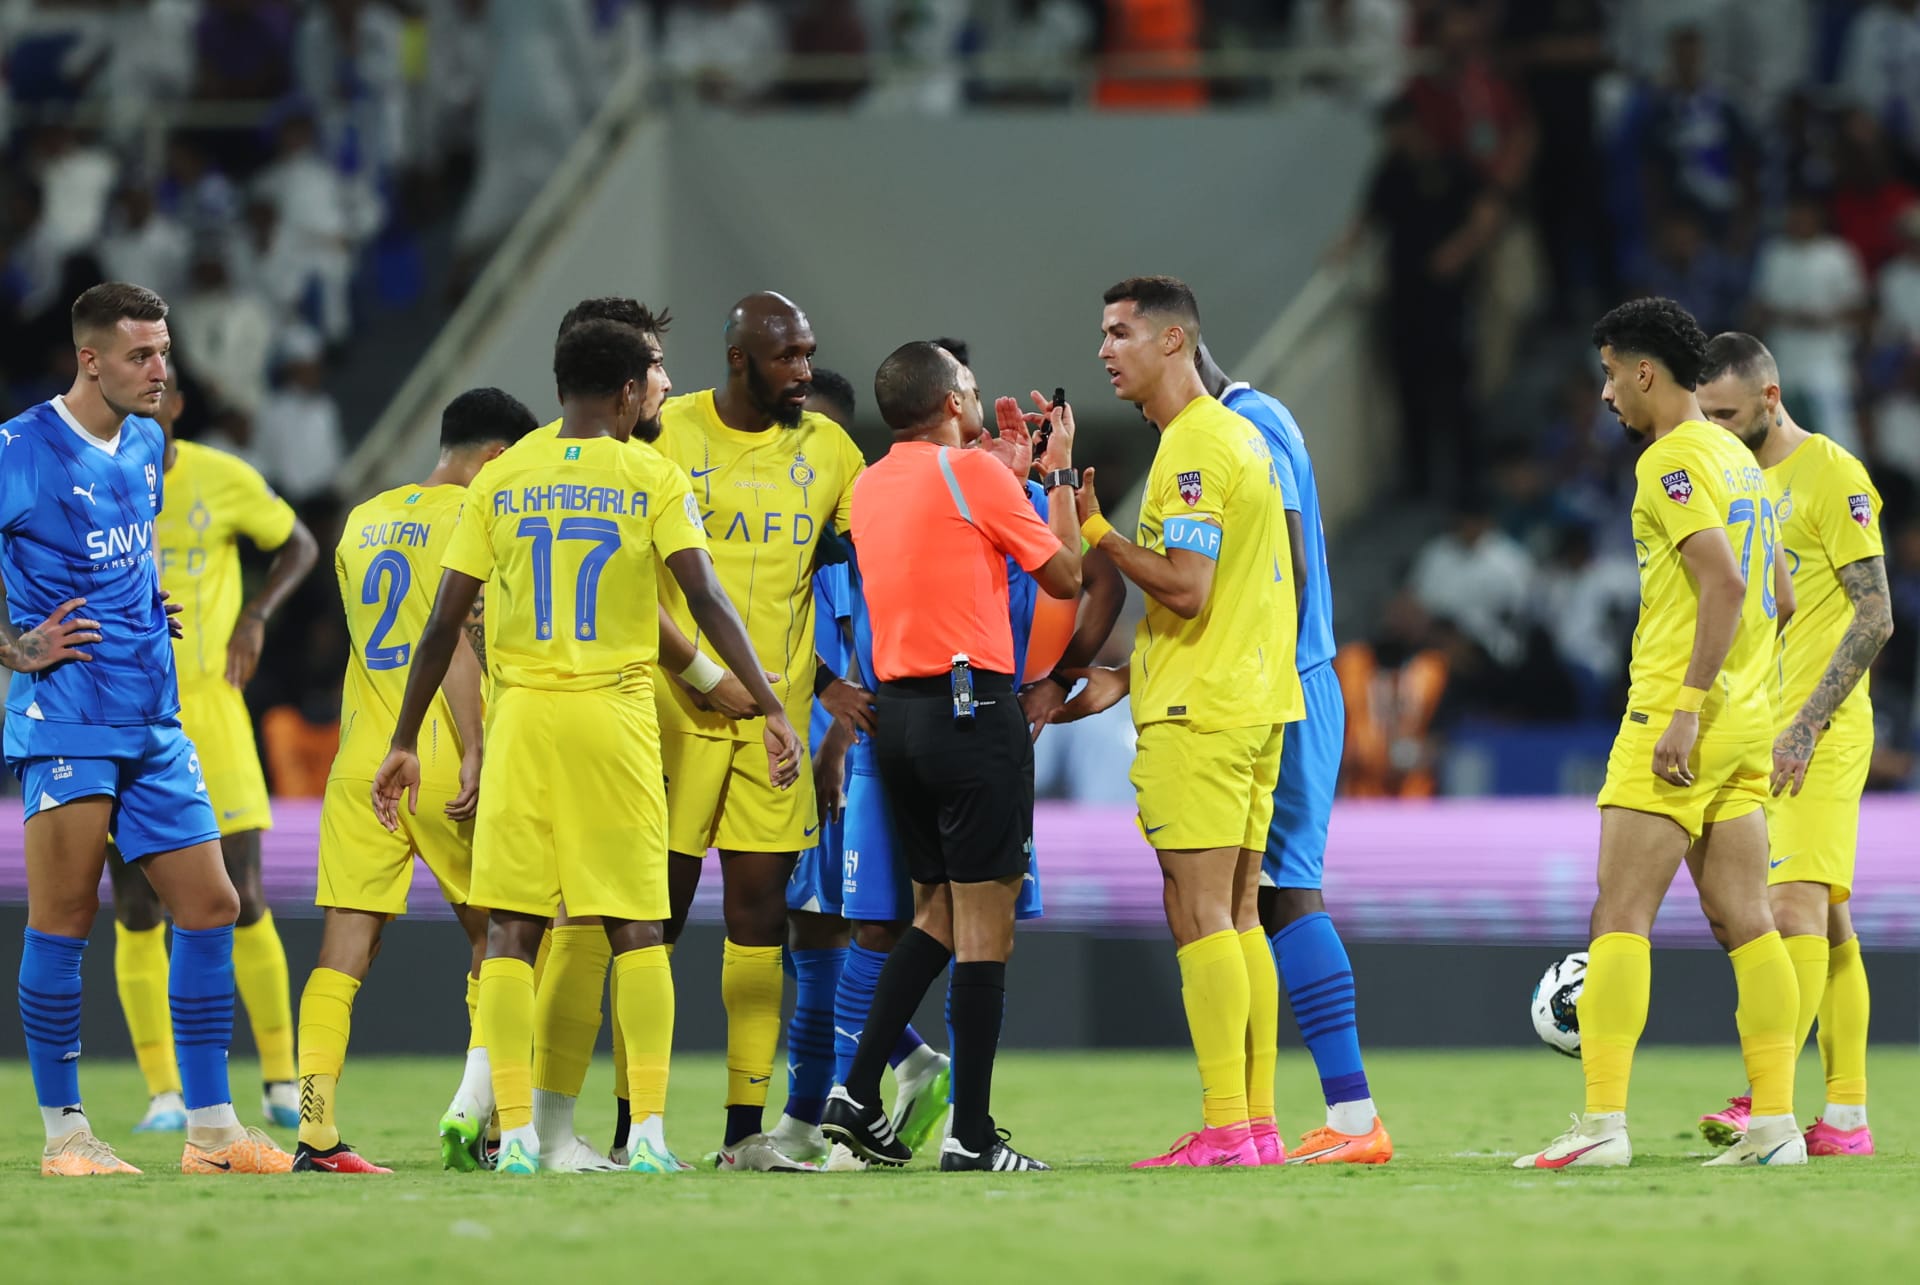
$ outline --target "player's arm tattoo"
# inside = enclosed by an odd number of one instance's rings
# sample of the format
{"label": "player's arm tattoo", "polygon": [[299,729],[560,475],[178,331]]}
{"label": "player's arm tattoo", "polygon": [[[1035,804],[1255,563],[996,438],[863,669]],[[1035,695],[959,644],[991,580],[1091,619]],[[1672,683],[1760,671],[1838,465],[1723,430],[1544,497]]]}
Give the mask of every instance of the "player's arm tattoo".
{"label": "player's arm tattoo", "polygon": [[485,605],[485,595],[483,590],[476,597],[467,615],[463,628],[466,637],[484,673],[487,665],[484,613]]}
{"label": "player's arm tattoo", "polygon": [[11,670],[30,673],[45,656],[48,641],[37,628],[18,632],[10,622],[0,617],[0,664]]}
{"label": "player's arm tattoo", "polygon": [[1823,675],[1785,734],[1809,755],[1820,730],[1825,727],[1843,700],[1853,691],[1893,632],[1889,590],[1883,557],[1877,556],[1859,560],[1839,569],[1838,576],[1854,608],[1854,614]]}

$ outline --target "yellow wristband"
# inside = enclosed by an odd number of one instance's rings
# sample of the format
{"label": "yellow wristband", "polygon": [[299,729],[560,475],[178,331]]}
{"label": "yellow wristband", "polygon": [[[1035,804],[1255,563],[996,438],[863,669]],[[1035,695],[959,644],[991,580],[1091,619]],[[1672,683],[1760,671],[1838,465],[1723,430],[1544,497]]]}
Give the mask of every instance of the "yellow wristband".
{"label": "yellow wristband", "polygon": [[1097,547],[1106,535],[1113,533],[1114,529],[1102,514],[1096,512],[1088,516],[1081,524],[1081,532],[1090,547]]}
{"label": "yellow wristband", "polygon": [[1702,711],[1709,694],[1706,689],[1687,686],[1682,686],[1675,708],[1677,712],[1697,714]]}

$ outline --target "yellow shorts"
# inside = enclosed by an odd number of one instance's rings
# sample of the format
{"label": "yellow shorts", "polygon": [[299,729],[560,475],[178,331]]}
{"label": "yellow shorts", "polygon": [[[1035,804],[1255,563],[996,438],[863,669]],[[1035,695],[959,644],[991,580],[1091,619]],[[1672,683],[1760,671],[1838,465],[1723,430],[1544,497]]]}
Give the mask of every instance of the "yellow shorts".
{"label": "yellow shorts", "polygon": [[736,740],[670,730],[660,737],[665,769],[670,852],[703,857],[711,848],[750,853],[797,853],[812,847],[819,841],[810,761],[803,756],[808,729],[796,724],[804,750],[797,784],[785,791],[774,788],[765,743],[757,733],[749,739]]}
{"label": "yellow shorts", "polygon": [[473,822],[453,822],[443,812],[455,792],[422,787],[417,812],[410,813],[402,800],[399,833],[388,832],[373,813],[370,781],[331,777],[327,782],[321,816],[316,905],[397,916],[406,913],[416,854],[427,865],[449,904],[463,904],[468,900],[472,861]]}
{"label": "yellow shorts", "polygon": [[564,900],[569,914],[647,921],[668,917],[666,804],[653,695],[608,689],[571,693],[505,686],[491,705],[473,852],[472,905],[551,918]]}
{"label": "yellow shorts", "polygon": [[1136,791],[1139,827],[1155,850],[1203,850],[1236,847],[1264,852],[1267,842],[1284,738],[1282,725],[1266,725],[1211,732],[1198,732],[1179,722],[1157,722],[1140,729],[1130,779]]}
{"label": "yellow shorts", "polygon": [[1697,742],[1688,761],[1695,781],[1689,786],[1676,786],[1653,774],[1654,749],[1666,728],[1624,719],[1609,757],[1606,778],[1597,800],[1598,807],[1617,807],[1665,817],[1684,828],[1690,839],[1699,839],[1705,824],[1734,819],[1766,806],[1770,790],[1771,742]]}
{"label": "yellow shorts", "polygon": [[221,678],[180,685],[182,727],[199,755],[201,769],[216,816],[218,829],[222,836],[272,828],[268,789],[243,694]]}
{"label": "yellow shorts", "polygon": [[1799,795],[1770,797],[1767,806],[1771,854],[1768,884],[1803,882],[1827,884],[1831,904],[1850,900],[1856,856],[1860,806],[1872,752],[1871,742],[1842,745],[1820,742]]}

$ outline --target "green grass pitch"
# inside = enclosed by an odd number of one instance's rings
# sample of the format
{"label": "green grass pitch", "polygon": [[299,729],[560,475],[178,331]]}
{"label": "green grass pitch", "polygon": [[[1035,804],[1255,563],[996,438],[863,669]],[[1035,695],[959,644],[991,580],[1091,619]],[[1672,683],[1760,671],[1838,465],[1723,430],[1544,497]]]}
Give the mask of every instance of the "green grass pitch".
{"label": "green grass pitch", "polygon": [[[349,1059],[339,1105],[347,1137],[365,1153],[400,1170],[393,1178],[188,1179],[177,1172],[178,1140],[132,1137],[143,1094],[131,1064],[89,1063],[84,1072],[92,1120],[146,1178],[58,1181],[37,1176],[40,1132],[24,1063],[0,1064],[0,1281],[133,1281],[733,1281],[786,1285],[816,1281],[1381,1282],[1553,1280],[1870,1282],[1912,1279],[1920,1231],[1920,1052],[1876,1049],[1872,1057],[1877,1158],[1815,1160],[1807,1169],[1707,1171],[1693,1120],[1741,1084],[1736,1050],[1645,1051],[1636,1065],[1633,1168],[1543,1175],[1510,1170],[1510,1156],[1545,1143],[1579,1104],[1578,1066],[1544,1051],[1374,1054],[1369,1069],[1398,1151],[1389,1167],[1129,1173],[1124,1164],[1165,1146],[1197,1118],[1197,1077],[1183,1054],[1006,1054],[995,1083],[998,1114],[1022,1146],[1060,1168],[1047,1176],[945,1176],[922,1171],[837,1175],[506,1177],[440,1173],[433,1129],[458,1073],[458,1059]],[[668,1137],[687,1159],[717,1144],[724,1074],[718,1059],[685,1057],[675,1065]],[[1310,1061],[1289,1053],[1279,1065],[1283,1133],[1320,1122]],[[602,1061],[589,1079],[580,1122],[597,1143],[611,1131],[610,1072]],[[1802,1123],[1820,1110],[1819,1063],[1810,1055],[1800,1064]],[[255,1083],[254,1064],[235,1061],[234,1084]]]}

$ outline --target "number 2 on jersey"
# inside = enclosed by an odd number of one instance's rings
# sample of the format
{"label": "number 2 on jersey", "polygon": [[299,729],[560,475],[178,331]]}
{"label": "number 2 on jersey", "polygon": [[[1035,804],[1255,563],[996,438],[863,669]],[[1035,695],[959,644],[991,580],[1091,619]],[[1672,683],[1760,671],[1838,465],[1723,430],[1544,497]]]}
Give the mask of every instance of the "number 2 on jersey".
{"label": "number 2 on jersey", "polygon": [[407,642],[387,643],[385,639],[394,626],[400,606],[410,588],[413,575],[410,562],[399,552],[389,549],[375,556],[367,568],[362,587],[362,603],[370,606],[384,601],[384,605],[366,645],[365,660],[369,670],[383,671],[406,667],[410,658],[411,644]]}
{"label": "number 2 on jersey", "polygon": [[[575,588],[575,637],[583,642],[597,639],[597,592],[602,569],[622,544],[618,527],[612,519],[570,517],[559,520],[557,539],[587,541],[593,545],[583,554]],[[531,540],[536,636],[543,641],[553,638],[553,547],[557,532],[545,516],[522,517],[516,533]]]}
{"label": "number 2 on jersey", "polygon": [[[1774,567],[1777,533],[1773,510],[1769,499],[1761,498],[1757,504],[1753,499],[1741,498],[1731,501],[1728,510],[1728,524],[1744,524],[1746,529],[1741,556],[1742,571],[1749,577],[1750,586],[1753,577],[1759,577],[1765,614],[1770,620],[1777,617],[1777,603],[1774,585]],[[1751,561],[1756,527],[1760,532],[1762,548],[1761,563],[1757,566]]]}

